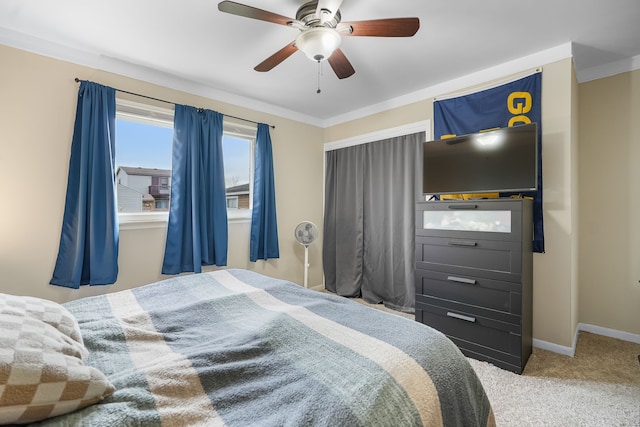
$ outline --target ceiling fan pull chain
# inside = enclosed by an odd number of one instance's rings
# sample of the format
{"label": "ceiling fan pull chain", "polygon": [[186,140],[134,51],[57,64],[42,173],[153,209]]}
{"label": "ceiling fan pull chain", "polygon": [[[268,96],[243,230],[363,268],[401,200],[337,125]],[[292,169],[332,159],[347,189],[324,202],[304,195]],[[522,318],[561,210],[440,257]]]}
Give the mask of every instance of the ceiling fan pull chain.
{"label": "ceiling fan pull chain", "polygon": [[322,65],[321,61],[318,61],[318,65],[317,80],[317,92],[315,93],[319,94],[321,93],[320,84],[321,69]]}

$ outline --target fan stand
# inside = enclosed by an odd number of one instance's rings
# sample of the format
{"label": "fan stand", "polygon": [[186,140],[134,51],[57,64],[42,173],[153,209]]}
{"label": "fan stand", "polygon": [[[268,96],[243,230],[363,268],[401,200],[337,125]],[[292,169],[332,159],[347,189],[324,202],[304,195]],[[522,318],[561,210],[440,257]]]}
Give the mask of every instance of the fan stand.
{"label": "fan stand", "polygon": [[318,235],[318,230],[316,226],[312,222],[308,221],[304,221],[299,223],[296,227],[294,231],[295,240],[305,248],[304,261],[304,278],[303,283],[305,288],[309,287],[308,286],[308,277],[309,261],[309,257],[308,253],[309,247],[316,239]]}
{"label": "fan stand", "polygon": [[309,266],[308,257],[308,250],[309,246],[308,244],[304,244],[305,249],[304,270],[304,287],[307,288],[308,286],[308,270]]}

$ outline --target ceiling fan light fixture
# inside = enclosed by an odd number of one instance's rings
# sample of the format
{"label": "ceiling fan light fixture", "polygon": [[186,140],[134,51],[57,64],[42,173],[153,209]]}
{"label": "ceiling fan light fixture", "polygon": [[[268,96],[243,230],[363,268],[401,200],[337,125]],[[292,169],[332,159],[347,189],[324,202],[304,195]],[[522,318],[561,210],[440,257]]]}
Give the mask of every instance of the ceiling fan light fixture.
{"label": "ceiling fan light fixture", "polygon": [[296,39],[295,43],[296,47],[304,53],[310,59],[317,62],[328,59],[333,53],[340,46],[342,39],[341,35],[334,29],[326,27],[313,27],[301,32]]}

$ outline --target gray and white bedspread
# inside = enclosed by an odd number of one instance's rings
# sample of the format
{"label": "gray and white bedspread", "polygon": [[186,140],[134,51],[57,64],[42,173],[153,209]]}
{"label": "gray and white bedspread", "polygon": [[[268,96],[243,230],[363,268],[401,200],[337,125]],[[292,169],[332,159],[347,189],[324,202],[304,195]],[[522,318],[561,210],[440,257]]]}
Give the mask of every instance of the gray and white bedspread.
{"label": "gray and white bedspread", "polygon": [[46,421],[40,425],[73,426],[295,426],[481,426],[495,424],[490,404],[478,379],[466,359],[444,335],[417,322],[366,307],[344,298],[308,290],[294,284],[248,271],[230,269],[173,278],[134,289],[96,297],[85,298],[65,304],[78,320],[90,357],[88,363],[100,369],[116,387],[115,393],[100,403],[71,414]]}

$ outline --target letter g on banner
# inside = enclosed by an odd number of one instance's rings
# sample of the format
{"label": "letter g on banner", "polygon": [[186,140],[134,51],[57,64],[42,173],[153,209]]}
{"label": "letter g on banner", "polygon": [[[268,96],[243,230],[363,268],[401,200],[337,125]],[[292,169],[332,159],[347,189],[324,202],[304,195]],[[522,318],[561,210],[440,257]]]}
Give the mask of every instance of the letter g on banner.
{"label": "letter g on banner", "polygon": [[511,127],[517,124],[528,124],[532,122],[525,114],[530,112],[533,104],[531,94],[528,92],[523,92],[519,91],[510,93],[507,99],[507,107],[509,112],[514,115],[508,122],[508,126]]}

